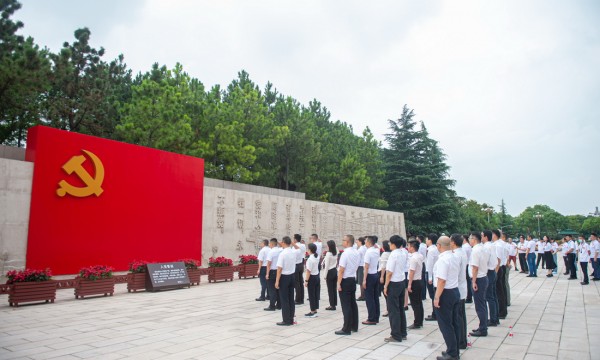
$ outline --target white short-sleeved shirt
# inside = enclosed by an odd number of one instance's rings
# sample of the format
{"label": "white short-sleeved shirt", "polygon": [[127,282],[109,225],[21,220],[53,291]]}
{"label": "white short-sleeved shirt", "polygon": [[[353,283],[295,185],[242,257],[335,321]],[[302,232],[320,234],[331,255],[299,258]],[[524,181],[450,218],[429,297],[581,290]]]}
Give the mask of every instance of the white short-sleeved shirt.
{"label": "white short-sleeved shirt", "polygon": [[571,249],[572,249],[571,253],[575,253],[576,247],[575,242],[572,240],[571,240],[567,242],[567,248],[566,248],[564,253],[565,253]]}
{"label": "white short-sleeved shirt", "polygon": [[258,256],[258,260],[262,262],[262,267],[266,267],[267,265],[267,256],[270,250],[271,249],[267,246],[263,246],[259,252]]}
{"label": "white short-sleeved shirt", "polygon": [[282,248],[278,247],[274,247],[272,248],[271,248],[267,256],[267,261],[271,261],[271,265],[269,270],[277,270],[277,266],[278,258],[279,257],[281,252],[282,252]]}
{"label": "white short-sleeved shirt", "polygon": [[405,276],[406,276],[409,270],[409,260],[411,255],[406,248],[401,248],[407,260],[405,264],[404,271],[406,273]]}
{"label": "white short-sleeved shirt", "polygon": [[518,252],[519,253],[526,253],[527,248],[527,244],[525,240],[524,242],[519,242],[517,246]]}
{"label": "white short-sleeved shirt", "polygon": [[589,250],[589,246],[586,242],[582,242],[579,247],[578,252],[578,256],[579,262],[589,262],[590,257]]}
{"label": "white short-sleeved shirt", "polygon": [[496,248],[496,252],[497,256],[500,260],[500,266],[504,265],[507,263],[508,257],[508,250],[506,246],[506,243],[500,239],[497,240],[493,242],[493,243]]}
{"label": "white short-sleeved shirt", "polygon": [[596,239],[591,242],[590,251],[591,249],[591,258],[593,259],[596,255],[597,252],[600,259],[600,242]]}
{"label": "white short-sleeved shirt", "polygon": [[509,248],[509,256],[516,256],[517,252],[517,248],[516,244],[515,244],[511,242],[511,243],[508,244]]}
{"label": "white short-sleeved shirt", "polygon": [[392,252],[383,251],[385,252],[381,253],[379,263],[379,271],[385,271],[387,262],[391,253]]}
{"label": "white short-sleeved shirt", "polygon": [[293,251],[291,247],[289,247],[282,250],[278,258],[277,263],[277,268],[282,267],[282,275],[290,275],[295,273],[296,255],[295,251]]}
{"label": "white short-sleeved shirt", "polygon": [[366,252],[367,249],[365,245],[362,245],[361,247],[357,249],[357,251],[360,257],[359,262],[359,266],[363,266],[364,264],[364,259]]}
{"label": "white short-sleeved shirt", "polygon": [[310,271],[310,275],[318,275],[319,273],[319,259],[312,254],[311,254],[307,260],[306,265],[306,271]]}
{"label": "white short-sleeved shirt", "polygon": [[392,251],[386,265],[386,270],[392,272],[392,276],[390,279],[391,282],[397,282],[404,281],[405,277],[404,268],[407,260],[405,256],[401,249],[397,249]]}
{"label": "white short-sleeved shirt", "polygon": [[459,264],[458,286],[459,290],[461,299],[466,299],[467,295],[467,286],[466,273],[467,269],[466,268],[468,264],[467,256],[462,248],[458,248],[454,250],[454,256],[458,259]]}
{"label": "white short-sleeved shirt", "polygon": [[306,245],[300,242],[297,243],[298,249],[293,248],[293,250],[295,254],[295,262],[296,264],[300,264],[303,262],[306,251]]}
{"label": "white short-sleeved shirt", "polygon": [[424,243],[420,243],[418,251],[422,256],[424,260],[424,262],[427,256],[427,245]]}
{"label": "white short-sleeved shirt", "polygon": [[544,246],[544,252],[548,252],[552,251],[552,247],[553,247],[552,243],[549,241],[547,241]]}
{"label": "white short-sleeved shirt", "polygon": [[468,243],[463,243],[462,248],[463,250],[467,256],[467,265],[469,262],[471,257],[472,249],[471,245]]}
{"label": "white short-sleeved shirt", "polygon": [[427,251],[426,264],[426,268],[428,275],[428,279],[429,281],[433,281],[435,263],[437,262],[439,254],[439,252],[436,245],[432,245],[428,247]]}
{"label": "white short-sleeved shirt", "polygon": [[344,278],[356,277],[356,273],[359,265],[360,259],[360,255],[356,249],[351,247],[345,249],[340,258],[339,266],[344,268],[344,272],[343,277]]}
{"label": "white short-sleeved shirt", "polygon": [[367,249],[365,253],[363,266],[368,264],[368,274],[376,274],[378,269],[378,265],[380,257],[380,252],[379,248],[371,247]]}
{"label": "white short-sleeved shirt", "polygon": [[529,242],[528,240],[527,248],[529,249],[529,253],[532,254],[534,254],[535,253],[536,243],[535,241],[531,240]]}
{"label": "white short-sleeved shirt", "polygon": [[474,266],[478,267],[478,271],[477,278],[482,278],[487,276],[487,267],[489,258],[489,254],[485,248],[482,243],[479,243],[473,247],[470,263],[469,270],[469,276],[472,278],[473,273],[472,268]]}
{"label": "white short-sleeved shirt", "polygon": [[545,242],[541,240],[538,240],[537,245],[537,253],[539,254],[544,253],[545,246]]}
{"label": "white short-sleeved shirt", "polygon": [[324,270],[327,271],[328,271],[336,267],[337,260],[337,256],[328,251],[325,256],[324,261]]}
{"label": "white short-sleeved shirt", "polygon": [[317,247],[317,251],[318,259],[320,260],[322,256],[322,245],[323,245],[321,241],[316,241],[315,243]]}
{"label": "white short-sleeved shirt", "polygon": [[410,254],[409,261],[409,270],[413,270],[414,272],[413,281],[420,280],[422,280],[422,269],[424,260],[422,255],[418,252],[413,252],[415,253]]}
{"label": "white short-sleeved shirt", "polygon": [[444,289],[452,289],[458,287],[459,265],[459,259],[449,250],[443,252],[439,255],[438,260],[434,267],[434,273],[435,275],[433,283],[434,283],[434,287],[437,287],[438,280],[441,279],[446,280],[445,284]]}
{"label": "white short-sleeved shirt", "polygon": [[498,257],[497,253],[496,248],[492,242],[493,241],[487,241],[484,245],[484,247],[488,252],[490,255],[488,262],[487,270],[495,270],[496,267],[498,263]]}

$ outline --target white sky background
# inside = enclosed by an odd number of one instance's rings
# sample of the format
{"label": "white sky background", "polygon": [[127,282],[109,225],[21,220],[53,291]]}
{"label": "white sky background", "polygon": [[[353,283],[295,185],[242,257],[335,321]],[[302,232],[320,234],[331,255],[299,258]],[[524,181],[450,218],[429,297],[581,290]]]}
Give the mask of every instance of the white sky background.
{"label": "white sky background", "polygon": [[497,206],[504,197],[509,213],[517,215],[528,206],[546,204],[563,214],[587,214],[600,204],[600,164],[598,145],[600,130],[600,1],[468,1],[236,1],[114,0],[92,1],[66,0],[22,0],[23,6],[13,17],[26,23],[22,34],[33,36],[37,43],[57,51],[65,41],[73,42],[75,29],[86,26],[92,31],[91,46],[106,48],[106,61],[123,52],[127,65],[136,72],[149,70],[154,61],[172,68],[179,61],[190,75],[202,81],[207,88],[220,83],[224,88],[243,68],[261,88],[270,80],[280,92],[306,103],[315,98],[330,110],[333,119],[350,123],[358,135],[367,125],[381,141],[388,130],[387,119],[398,118],[405,103],[414,111],[446,153],[458,195]]}

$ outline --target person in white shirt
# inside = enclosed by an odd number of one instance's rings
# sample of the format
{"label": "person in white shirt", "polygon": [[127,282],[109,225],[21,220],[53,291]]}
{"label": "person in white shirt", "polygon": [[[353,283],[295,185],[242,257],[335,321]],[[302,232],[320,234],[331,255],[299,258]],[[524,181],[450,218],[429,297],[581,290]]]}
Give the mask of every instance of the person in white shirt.
{"label": "person in white shirt", "polygon": [[357,250],[353,248],[354,242],[354,236],[350,235],[345,235],[343,241],[344,251],[340,258],[338,274],[338,291],[344,319],[343,326],[341,330],[334,332],[338,335],[350,335],[352,331],[358,331],[359,316],[358,312],[358,308],[355,295],[356,291],[356,274],[360,261],[360,255]]}
{"label": "person in white shirt", "polygon": [[288,236],[284,236],[282,239],[282,245],[283,249],[277,260],[277,271],[275,288],[279,289],[281,301],[282,315],[283,320],[276,325],[285,326],[289,326],[294,324],[295,309],[294,298],[294,290],[295,284],[294,277],[296,266],[296,253],[291,249],[292,239]]}
{"label": "person in white shirt", "polygon": [[408,326],[408,329],[417,329],[422,328],[424,319],[424,310],[422,297],[421,297],[423,285],[422,278],[422,271],[424,260],[423,256],[420,254],[419,249],[420,244],[418,240],[414,240],[409,242],[408,250],[410,254],[409,261],[409,270],[407,291],[410,299],[410,303],[414,313],[414,321],[412,325]]}
{"label": "person in white shirt", "polygon": [[337,250],[336,242],[330,239],[327,243],[328,250],[326,255],[325,255],[323,267],[325,271],[326,275],[326,281],[329,300],[329,306],[324,310],[336,310],[337,302],[337,267],[336,269],[338,255]]}
{"label": "person in white shirt", "polygon": [[[508,259],[506,265],[505,276],[506,302],[508,307],[512,306],[511,305],[511,301],[510,286],[509,277],[511,268],[510,263],[511,259],[510,258],[510,254],[514,245],[514,250],[516,255],[516,246],[512,241],[512,239],[508,239],[505,233],[501,233],[501,239],[504,243],[506,250],[507,254],[509,254]],[[515,257],[515,268],[516,266],[516,256]]]}
{"label": "person in white shirt", "polygon": [[559,246],[557,241],[556,241],[552,238],[550,238],[550,240],[552,248],[552,255],[555,266],[556,267],[552,270],[552,274],[555,275],[557,275],[558,264],[557,259],[557,254],[559,250]]}
{"label": "person in white shirt", "polygon": [[308,317],[312,318],[317,317],[317,313],[319,308],[319,294],[317,293],[318,285],[320,281],[319,272],[319,261],[317,253],[317,246],[313,243],[308,244],[309,253],[309,257],[307,260],[306,265],[305,286],[307,287],[309,299],[310,307],[310,312],[304,315]]}
{"label": "person in white shirt", "polygon": [[434,279],[436,291],[434,297],[434,306],[440,331],[446,344],[447,350],[437,359],[459,359],[458,339],[461,328],[461,323],[458,315],[460,299],[460,292],[458,288],[459,283],[460,267],[459,258],[453,254],[451,247],[451,241],[449,237],[445,236],[441,236],[437,241],[437,247],[439,248],[440,254],[434,268]]}
{"label": "person in white shirt", "polygon": [[[573,240],[571,235],[566,235],[567,244],[566,251],[567,258],[570,277],[569,276],[569,280],[573,280],[577,279],[576,256],[576,245]],[[563,251],[565,248],[563,246]]]}
{"label": "person in white shirt", "polygon": [[294,234],[292,243],[293,245],[295,256],[296,256],[295,261],[295,304],[300,305],[304,304],[304,283],[303,279],[304,269],[304,259],[306,251],[306,245],[301,242],[301,234]]}
{"label": "person in white shirt", "polygon": [[536,251],[537,256],[536,267],[539,267],[540,261],[542,262],[542,269],[545,269],[545,263],[544,252],[545,244],[542,237],[537,241],[536,246],[537,246]]}
{"label": "person in white shirt", "polygon": [[470,333],[474,337],[487,336],[488,322],[488,311],[486,303],[486,295],[488,284],[487,271],[487,267],[490,255],[481,243],[481,234],[477,232],[472,232],[469,238],[470,243],[472,247],[472,252],[469,267],[469,274],[472,280],[471,286],[473,290],[473,294],[476,312],[479,320],[479,324],[478,328]]}
{"label": "person in white shirt", "polygon": [[383,339],[387,342],[401,342],[407,339],[407,329],[406,316],[404,308],[405,276],[404,269],[407,259],[405,254],[401,249],[405,240],[401,237],[397,235],[393,235],[390,239],[390,245],[392,252],[387,262],[386,269],[387,273],[386,278],[386,282],[384,286],[384,293],[387,297],[387,304],[389,313],[390,331],[390,337]]}
{"label": "person in white shirt", "polygon": [[[433,304],[435,289],[433,281],[434,277],[434,268],[435,264],[438,260],[439,252],[437,248],[437,243],[438,237],[436,233],[432,233],[427,236],[426,240],[427,246],[428,244],[426,263],[427,277],[428,281],[427,288],[431,299]],[[425,318],[426,321],[436,321],[436,315],[432,304],[432,314]]]}
{"label": "person in white shirt", "polygon": [[267,255],[270,249],[268,245],[269,245],[269,240],[264,240],[260,241],[260,246],[261,248],[257,257],[259,264],[259,269],[257,274],[259,277],[261,288],[261,292],[259,298],[256,299],[256,301],[265,301],[269,294],[267,290],[268,289],[267,284],[266,276],[267,272]]}
{"label": "person in white shirt", "polygon": [[463,243],[462,248],[465,253],[467,257],[467,264],[465,274],[466,274],[467,286],[467,296],[465,302],[466,303],[471,303],[473,302],[472,298],[472,294],[471,279],[468,270],[469,265],[472,251],[472,247],[469,243],[469,235],[465,234],[461,236],[463,236]]}
{"label": "person in white shirt", "polygon": [[590,238],[591,243],[590,244],[590,260],[592,264],[593,271],[592,276],[593,281],[600,281],[600,241],[599,241],[596,233],[591,233]]}
{"label": "person in white shirt", "polygon": [[277,271],[277,264],[278,258],[282,250],[282,248],[278,246],[278,240],[275,238],[271,238],[269,244],[270,250],[267,255],[267,264],[268,272],[266,278],[269,288],[269,301],[270,303],[268,307],[263,310],[268,311],[274,311],[277,309],[281,309],[281,304],[279,290],[275,287]]}
{"label": "person in white shirt", "polygon": [[506,272],[506,265],[508,261],[508,250],[504,241],[500,239],[501,235],[499,230],[495,229],[492,232],[492,239],[499,262],[496,275],[496,297],[498,305],[498,319],[505,319],[507,315],[507,305]]}
{"label": "person in white shirt", "polygon": [[422,285],[422,293],[421,293],[423,301],[427,299],[427,287],[428,281],[426,271],[426,267],[427,249],[426,240],[425,236],[421,235],[417,235],[416,237],[419,242],[420,242],[419,247],[419,252],[422,256],[424,260],[422,270],[422,276],[421,276],[423,284]]}
{"label": "person in white shirt", "polygon": [[365,301],[364,293],[364,289],[362,285],[365,277],[364,274],[364,257],[367,249],[365,245],[366,237],[359,237],[356,243],[357,247],[356,248],[360,256],[359,265],[357,272],[357,283],[360,289],[360,295],[357,301]]}
{"label": "person in white shirt", "polygon": [[578,249],[578,259],[582,270],[583,278],[581,285],[589,285],[588,268],[588,264],[590,257],[590,248],[583,236],[579,236],[580,242]]}
{"label": "person in white shirt", "polygon": [[544,247],[544,258],[547,271],[547,277],[553,277],[553,271],[556,267],[553,256],[553,245],[548,236],[544,235],[542,239],[543,239]]}
{"label": "person in white shirt", "polygon": [[518,255],[519,257],[519,261],[521,269],[520,273],[528,273],[527,258],[526,259],[527,247],[527,243],[523,235],[522,234],[519,238],[519,242],[517,246]]}
{"label": "person in white shirt", "polygon": [[481,233],[482,243],[484,244],[484,248],[489,252],[490,256],[487,269],[488,283],[486,298],[488,305],[490,317],[488,326],[497,326],[500,324],[498,316],[498,302],[496,282],[498,272],[500,265],[500,258],[497,253],[497,247],[492,244],[492,232],[489,230],[485,230]]}
{"label": "person in white shirt", "polygon": [[379,322],[380,312],[379,293],[378,289],[379,279],[377,271],[380,257],[380,252],[379,248],[375,246],[377,241],[376,236],[367,236],[365,246],[366,248],[363,265],[365,274],[362,286],[364,290],[366,305],[368,313],[367,320],[361,323],[365,325],[375,325]]}
{"label": "person in white shirt", "polygon": [[322,257],[323,245],[322,241],[316,233],[312,233],[310,237],[311,242],[316,244],[315,245],[317,246],[317,252],[319,260],[321,260]]}
{"label": "person in white shirt", "polygon": [[454,255],[459,263],[459,268],[458,287],[460,296],[460,300],[458,306],[458,312],[460,320],[460,328],[458,332],[458,345],[459,349],[467,349],[467,325],[465,305],[467,294],[467,289],[469,285],[467,282],[467,276],[468,258],[466,253],[463,248],[464,244],[463,245],[464,239],[462,234],[453,234],[451,237],[451,246]]}
{"label": "person in white shirt", "polygon": [[535,253],[536,245],[536,241],[533,240],[530,235],[528,237],[526,253],[528,269],[529,269],[529,275],[526,277],[537,277],[537,268],[535,262],[536,255]]}
{"label": "person in white shirt", "polygon": [[[380,297],[383,292],[383,288],[385,283],[386,277],[387,271],[386,273],[386,268],[387,262],[391,253],[390,247],[389,240],[384,240],[382,243],[382,247],[383,251],[380,256],[379,267],[379,281]],[[387,304],[387,295],[384,294],[385,301],[386,311],[382,316],[384,317],[388,317]]]}
{"label": "person in white shirt", "polygon": [[509,249],[509,260],[507,264],[507,267],[511,268],[511,261],[514,265],[515,271],[519,271],[518,267],[517,266],[517,245],[514,243],[512,238],[509,238],[507,242]]}

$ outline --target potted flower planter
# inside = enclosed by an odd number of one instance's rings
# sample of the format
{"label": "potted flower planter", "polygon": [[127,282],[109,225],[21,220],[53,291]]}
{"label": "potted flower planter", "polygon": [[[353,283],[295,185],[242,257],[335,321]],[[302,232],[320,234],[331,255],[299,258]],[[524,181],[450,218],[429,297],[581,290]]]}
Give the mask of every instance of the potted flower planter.
{"label": "potted flower planter", "polygon": [[238,277],[240,280],[243,276],[243,278],[247,278],[249,277],[253,278],[257,276],[258,268],[259,270],[258,264],[242,264],[238,273]]}
{"label": "potted flower planter", "polygon": [[43,301],[46,303],[54,303],[56,296],[56,282],[51,280],[46,281],[34,282],[19,282],[11,285],[8,295],[9,306],[13,306],[17,307],[21,303]]}
{"label": "potted flower planter", "polygon": [[92,280],[79,278],[76,285],[74,293],[76,298],[82,298],[82,299],[86,296],[96,295],[113,296],[114,290],[114,278],[109,278],[100,279]]}
{"label": "potted flower planter", "polygon": [[145,272],[143,273],[132,273],[128,274],[127,289],[128,293],[129,292],[146,291],[146,274]]}
{"label": "potted flower planter", "polygon": [[233,281],[233,271],[234,267],[232,266],[226,266],[222,267],[211,267],[209,271],[209,282],[214,282],[223,280],[225,281],[229,280]]}
{"label": "potted flower planter", "polygon": [[189,269],[188,267],[187,271],[188,277],[190,281],[190,285],[200,285],[201,277],[201,271],[198,269]]}

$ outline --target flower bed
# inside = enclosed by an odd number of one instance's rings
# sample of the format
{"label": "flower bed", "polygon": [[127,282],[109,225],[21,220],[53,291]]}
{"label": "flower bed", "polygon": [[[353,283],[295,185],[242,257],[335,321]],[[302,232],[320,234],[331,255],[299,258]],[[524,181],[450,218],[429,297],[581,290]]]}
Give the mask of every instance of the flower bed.
{"label": "flower bed", "polygon": [[200,285],[201,277],[201,272],[199,268],[200,264],[200,260],[190,259],[182,259],[178,261],[184,262],[190,282],[190,286],[195,284],[196,285]]}
{"label": "flower bed", "polygon": [[84,298],[85,296],[96,295],[113,296],[114,290],[113,268],[105,265],[99,265],[83,268],[81,268],[74,293],[76,298]]}
{"label": "flower bed", "polygon": [[222,280],[229,280],[233,281],[233,262],[231,259],[223,257],[219,257],[213,258],[212,256],[209,260],[209,282],[214,282]]}
{"label": "flower bed", "polygon": [[8,296],[9,306],[17,306],[21,303],[28,302],[44,301],[46,303],[50,302],[53,303],[56,298],[56,282],[51,279],[51,273],[49,269],[39,270],[26,269],[21,271],[13,270],[6,273],[8,286],[9,284]]}
{"label": "flower bed", "polygon": [[128,292],[136,292],[139,290],[146,290],[146,276],[147,270],[146,261],[140,261],[136,260],[129,264],[129,269],[130,273],[128,277],[127,286]]}
{"label": "flower bed", "polygon": [[254,277],[258,276],[258,260],[257,256],[253,255],[240,255],[240,265],[238,272],[238,277],[239,279],[243,278]]}

